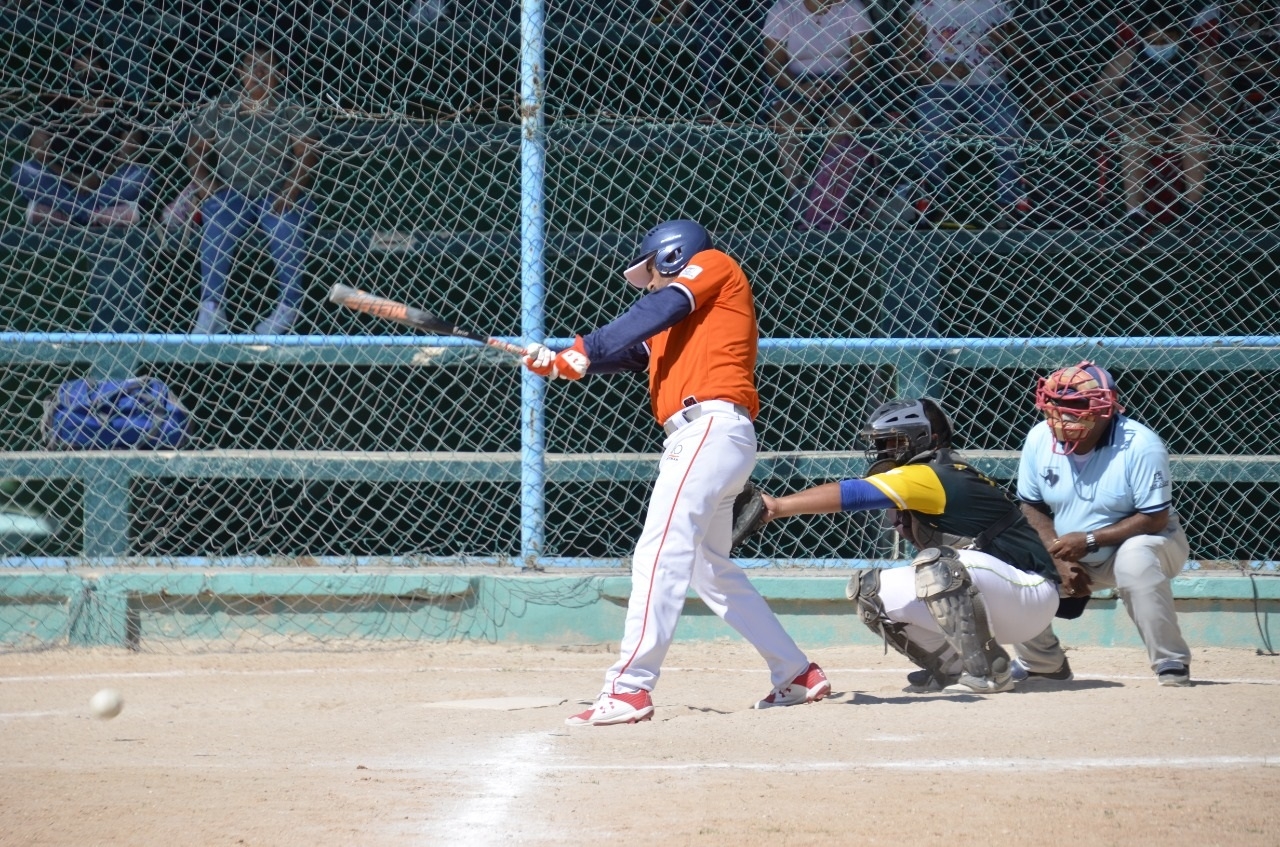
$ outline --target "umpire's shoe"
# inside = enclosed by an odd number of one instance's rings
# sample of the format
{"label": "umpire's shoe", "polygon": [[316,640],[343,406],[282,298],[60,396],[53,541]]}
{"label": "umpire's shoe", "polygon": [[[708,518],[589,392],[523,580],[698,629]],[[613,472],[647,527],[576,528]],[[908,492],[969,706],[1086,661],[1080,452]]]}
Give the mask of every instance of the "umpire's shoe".
{"label": "umpire's shoe", "polygon": [[796,705],[819,701],[830,694],[831,686],[824,672],[816,663],[810,663],[806,671],[798,676],[789,684],[772,692],[754,705],[755,710]]}
{"label": "umpire's shoe", "polygon": [[633,693],[601,693],[591,708],[565,720],[566,726],[602,726],[620,724],[631,724],[652,719],[654,709],[649,692],[643,690]]}
{"label": "umpire's shoe", "polygon": [[1160,666],[1157,672],[1157,681],[1161,686],[1172,687],[1186,687],[1192,685],[1189,669],[1186,665],[1179,663],[1168,663]]}

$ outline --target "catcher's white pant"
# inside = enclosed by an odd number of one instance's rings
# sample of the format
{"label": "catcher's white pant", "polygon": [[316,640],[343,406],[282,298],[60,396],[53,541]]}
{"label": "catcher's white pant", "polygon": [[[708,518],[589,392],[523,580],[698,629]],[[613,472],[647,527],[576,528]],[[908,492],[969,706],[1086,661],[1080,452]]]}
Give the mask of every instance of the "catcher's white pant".
{"label": "catcher's white pant", "polygon": [[809,662],[741,569],[730,560],[733,501],[749,477],[756,460],[756,435],[750,419],[734,412],[728,403],[723,410],[711,411],[678,429],[667,437],[643,529],[634,552],[631,591],[618,661],[606,672],[604,693],[627,693],[654,689],[690,587],[716,613],[752,644],[768,663],[774,688],[786,686],[807,669]]}
{"label": "catcher's white pant", "polygon": [[[1058,585],[1042,576],[1022,571],[988,554],[973,550],[958,550],[959,559],[984,599],[994,639],[1001,644],[1013,644],[1035,636],[1049,626],[1058,607]],[[906,566],[884,569],[880,575],[880,595],[887,616],[893,621],[907,624],[905,635],[928,652],[945,648],[946,642],[936,621],[925,603],[916,596],[915,568]],[[946,650],[943,671],[957,674],[961,668],[960,656],[951,650]]]}
{"label": "catcher's white pant", "polygon": [[[1091,576],[1093,589],[1116,587],[1148,651],[1150,666],[1156,672],[1173,665],[1190,666],[1191,652],[1178,626],[1170,580],[1183,570],[1189,554],[1189,543],[1183,529],[1179,526],[1160,534],[1135,536],[1121,543],[1110,558],[1102,562],[1081,565]],[[1016,650],[1031,671],[1050,672],[1060,667],[1065,657],[1061,644],[1050,627],[1017,645]]]}

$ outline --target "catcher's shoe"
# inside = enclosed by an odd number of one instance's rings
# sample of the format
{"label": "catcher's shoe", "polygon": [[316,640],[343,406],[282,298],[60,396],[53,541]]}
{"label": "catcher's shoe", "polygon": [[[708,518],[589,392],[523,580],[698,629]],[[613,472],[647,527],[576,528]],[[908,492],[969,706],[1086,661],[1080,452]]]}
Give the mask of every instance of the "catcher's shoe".
{"label": "catcher's shoe", "polygon": [[931,671],[922,669],[907,674],[908,685],[902,690],[906,693],[933,693],[940,692],[959,681],[959,674],[945,674],[940,678]]}
{"label": "catcher's shoe", "polygon": [[565,720],[566,726],[602,726],[618,724],[630,724],[651,719],[654,710],[649,691],[641,691],[633,693],[601,694],[590,708]]}
{"label": "catcher's shoe", "polygon": [[1014,690],[1015,684],[1010,671],[1006,670],[1005,672],[986,677],[976,677],[966,672],[961,672],[957,681],[943,689],[947,692],[974,693],[984,694],[1006,692]]}
{"label": "catcher's shoe", "polygon": [[1072,681],[1074,677],[1068,661],[1065,656],[1062,664],[1058,670],[1050,672],[1031,671],[1022,659],[1015,657],[1012,661],[1010,667],[1012,680],[1016,683],[1021,683],[1028,680],[1041,680],[1059,682],[1067,682]]}
{"label": "catcher's shoe", "polygon": [[774,691],[754,705],[754,709],[791,706],[818,701],[830,694],[831,687],[824,672],[816,663],[810,663],[806,671],[797,677],[789,685]]}

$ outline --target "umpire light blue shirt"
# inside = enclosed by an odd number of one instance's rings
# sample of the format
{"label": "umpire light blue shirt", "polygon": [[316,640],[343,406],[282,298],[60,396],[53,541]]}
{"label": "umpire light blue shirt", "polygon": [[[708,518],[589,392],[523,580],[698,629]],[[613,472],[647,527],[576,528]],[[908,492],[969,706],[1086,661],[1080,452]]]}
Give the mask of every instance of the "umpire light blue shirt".
{"label": "umpire light blue shirt", "polygon": [[[1172,508],[1172,485],[1167,448],[1156,433],[1144,425],[1122,415],[1116,415],[1106,439],[1085,456],[1072,457],[1055,452],[1052,432],[1047,423],[1041,422],[1031,430],[1022,449],[1017,480],[1017,497],[1026,503],[1047,505],[1052,512],[1056,534],[1096,531],[1137,513],[1154,513],[1170,507],[1168,532],[1176,531],[1178,520]],[[1088,563],[1104,562],[1116,549],[1105,547],[1081,559]]]}

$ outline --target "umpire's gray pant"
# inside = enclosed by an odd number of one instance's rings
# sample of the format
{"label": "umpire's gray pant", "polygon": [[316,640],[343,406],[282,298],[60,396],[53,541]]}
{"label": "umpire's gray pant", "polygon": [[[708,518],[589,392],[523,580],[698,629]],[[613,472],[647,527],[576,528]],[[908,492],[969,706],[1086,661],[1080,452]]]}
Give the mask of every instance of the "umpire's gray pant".
{"label": "umpire's gray pant", "polygon": [[[1122,543],[1111,557],[1101,563],[1081,565],[1092,578],[1092,588],[1116,588],[1147,649],[1152,670],[1156,672],[1176,664],[1190,666],[1190,652],[1178,626],[1170,582],[1183,568],[1189,554],[1189,544],[1184,531],[1178,527],[1165,534],[1135,536]],[[1032,640],[1014,645],[1016,653],[1033,672],[1052,672],[1060,668],[1065,658],[1061,644],[1050,626]]]}

